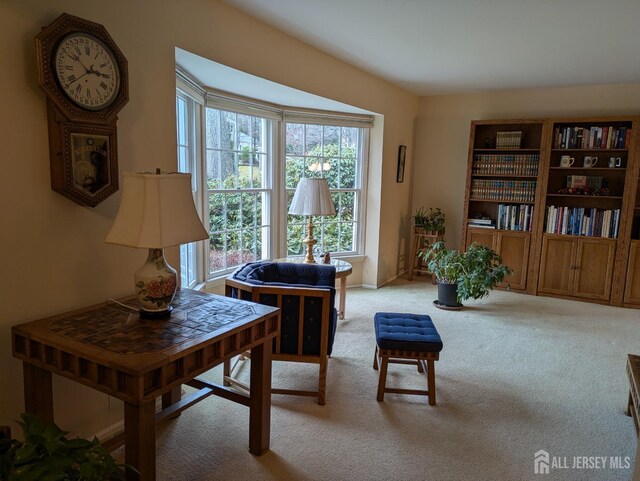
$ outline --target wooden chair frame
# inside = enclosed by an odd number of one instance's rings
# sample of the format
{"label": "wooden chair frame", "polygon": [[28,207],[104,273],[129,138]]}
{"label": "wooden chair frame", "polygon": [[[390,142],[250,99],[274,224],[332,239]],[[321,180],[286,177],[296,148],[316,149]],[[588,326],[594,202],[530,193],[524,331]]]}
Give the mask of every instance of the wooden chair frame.
{"label": "wooden chair frame", "polygon": [[[283,394],[307,396],[317,396],[319,405],[325,405],[326,382],[328,359],[328,345],[330,317],[334,307],[331,301],[331,289],[326,287],[308,288],[261,285],[256,285],[232,279],[225,279],[225,296],[231,297],[232,289],[238,289],[238,298],[260,303],[261,295],[277,295],[277,307],[282,309],[283,296],[299,296],[300,308],[300,313],[298,321],[299,331],[297,353],[281,353],[281,346],[282,325],[281,312],[278,313],[281,330],[280,336],[276,337],[272,359],[278,361],[298,362],[318,364],[319,368],[318,391],[313,391],[272,388],[271,393],[276,394]],[[304,301],[309,298],[317,298],[327,307],[322,310],[320,348],[318,355],[303,354],[304,324]],[[238,359],[234,359],[232,367],[232,360],[224,361],[224,385],[232,385],[248,391],[250,387],[234,378],[232,373],[238,365]],[[250,353],[243,356],[250,357]],[[248,293],[250,298],[243,294]]]}

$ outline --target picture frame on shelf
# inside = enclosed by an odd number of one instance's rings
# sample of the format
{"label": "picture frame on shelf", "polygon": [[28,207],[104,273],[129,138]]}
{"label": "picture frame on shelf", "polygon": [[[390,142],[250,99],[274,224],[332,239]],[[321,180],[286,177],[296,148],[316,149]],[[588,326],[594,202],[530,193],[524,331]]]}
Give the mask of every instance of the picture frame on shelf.
{"label": "picture frame on shelf", "polygon": [[401,184],[404,180],[405,165],[406,157],[406,145],[400,145],[398,152],[398,158],[397,171],[396,182]]}

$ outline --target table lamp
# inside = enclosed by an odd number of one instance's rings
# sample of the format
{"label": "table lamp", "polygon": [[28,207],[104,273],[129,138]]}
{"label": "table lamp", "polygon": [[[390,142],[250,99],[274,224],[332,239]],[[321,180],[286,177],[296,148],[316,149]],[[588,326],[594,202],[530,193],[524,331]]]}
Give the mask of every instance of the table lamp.
{"label": "table lamp", "polygon": [[325,178],[301,178],[296,188],[289,210],[289,214],[296,215],[308,215],[307,236],[302,242],[306,245],[306,255],[304,261],[306,263],[316,263],[313,254],[313,247],[317,242],[313,235],[314,226],[312,220],[313,215],[335,215],[335,210],[327,182]]}
{"label": "table lamp", "polygon": [[141,318],[169,318],[172,309],[171,304],[177,288],[177,280],[176,271],[165,261],[163,248],[209,238],[209,236],[198,216],[193,200],[191,185],[191,174],[179,173],[161,173],[159,169],[155,173],[123,173],[122,197],[119,210],[113,225],[105,240],[108,243],[138,248],[145,248],[149,250],[146,263],[134,273],[135,290],[141,306],[140,313]]}

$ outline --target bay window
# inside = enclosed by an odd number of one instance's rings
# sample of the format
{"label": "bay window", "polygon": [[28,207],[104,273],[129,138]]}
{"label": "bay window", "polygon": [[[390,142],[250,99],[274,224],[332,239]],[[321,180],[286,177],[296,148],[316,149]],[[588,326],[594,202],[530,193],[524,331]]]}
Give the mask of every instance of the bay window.
{"label": "bay window", "polygon": [[[363,255],[364,184],[368,143],[368,128],[373,120],[367,116],[326,114],[316,111],[286,110],[282,107],[211,91],[203,91],[200,109],[178,90],[176,105],[178,132],[178,169],[194,173],[194,193],[204,225],[210,232],[210,240],[180,247],[183,286],[224,276],[243,263],[267,259],[303,255],[306,218],[286,214],[298,181],[303,177],[326,177],[336,209],[336,216],[314,217],[318,252],[330,251],[334,255]],[[203,133],[200,140],[196,134],[200,129]]]}

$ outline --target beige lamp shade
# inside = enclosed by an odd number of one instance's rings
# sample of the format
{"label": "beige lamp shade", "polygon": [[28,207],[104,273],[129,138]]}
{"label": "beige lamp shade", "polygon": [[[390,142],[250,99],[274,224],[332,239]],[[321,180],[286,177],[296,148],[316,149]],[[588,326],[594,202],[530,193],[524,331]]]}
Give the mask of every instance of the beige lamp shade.
{"label": "beige lamp shade", "polygon": [[298,215],[335,215],[336,211],[332,200],[328,184],[325,178],[301,178],[297,186],[289,210],[289,214]]}
{"label": "beige lamp shade", "polygon": [[111,230],[104,241],[110,243],[139,248],[163,248],[205,239],[209,236],[198,215],[194,204],[191,188],[191,174],[181,173],[160,174],[144,173],[123,173],[122,196],[118,213]]}

